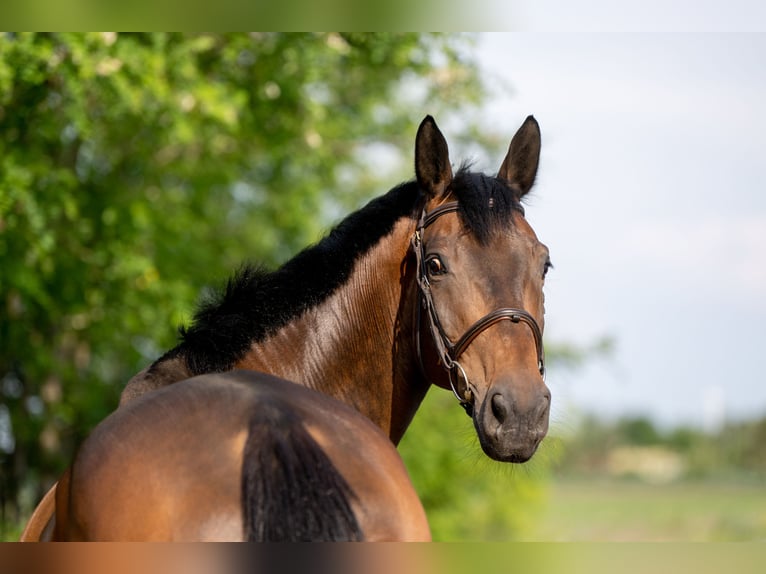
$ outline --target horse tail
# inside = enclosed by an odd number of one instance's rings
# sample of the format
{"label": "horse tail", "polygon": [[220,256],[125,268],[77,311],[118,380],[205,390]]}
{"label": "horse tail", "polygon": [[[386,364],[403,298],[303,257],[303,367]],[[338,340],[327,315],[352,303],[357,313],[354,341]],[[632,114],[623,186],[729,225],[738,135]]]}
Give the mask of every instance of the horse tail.
{"label": "horse tail", "polygon": [[346,481],[294,413],[288,409],[266,402],[258,405],[249,423],[249,433],[245,444],[242,471],[242,495],[245,537],[247,541],[275,542],[280,541],[361,541],[364,537],[351,507],[351,501],[355,495]]}

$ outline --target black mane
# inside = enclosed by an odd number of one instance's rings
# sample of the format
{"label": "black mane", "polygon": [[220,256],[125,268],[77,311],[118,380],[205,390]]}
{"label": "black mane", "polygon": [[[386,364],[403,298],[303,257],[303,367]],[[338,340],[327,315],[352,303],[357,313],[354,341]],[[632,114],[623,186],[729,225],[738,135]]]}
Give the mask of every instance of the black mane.
{"label": "black mane", "polygon": [[[396,221],[405,215],[416,219],[423,196],[416,182],[409,182],[395,188],[348,216],[320,242],[304,250],[275,271],[269,271],[250,265],[243,266],[227,283],[224,289],[201,303],[189,328],[180,328],[181,343],[155,363],[182,354],[192,374],[227,371],[247,352],[252,343],[265,339],[299,315],[321,303],[348,280],[356,260],[391,232]],[[468,166],[462,166],[454,177],[449,190],[460,203],[460,215],[463,225],[484,244],[493,232],[510,226],[512,209],[523,211],[515,190],[501,179],[469,171]]]}
{"label": "black mane", "polygon": [[414,217],[419,201],[419,191],[416,183],[410,182],[397,187],[347,217],[320,242],[304,250],[275,271],[268,272],[261,268],[248,265],[241,268],[228,282],[224,290],[201,304],[190,327],[180,329],[181,344],[169,354],[183,354],[192,374],[227,371],[247,350],[254,341],[262,340],[299,315],[322,302],[348,280],[355,261],[391,231],[396,221],[405,215]]}

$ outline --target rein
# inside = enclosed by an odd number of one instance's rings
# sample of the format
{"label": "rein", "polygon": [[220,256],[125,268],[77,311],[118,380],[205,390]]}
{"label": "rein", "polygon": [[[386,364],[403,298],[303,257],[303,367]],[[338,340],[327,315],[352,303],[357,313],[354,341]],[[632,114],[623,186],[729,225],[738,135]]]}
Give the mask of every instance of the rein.
{"label": "rein", "polygon": [[[420,343],[421,319],[422,312],[426,311],[430,331],[442,364],[448,372],[450,385],[454,395],[469,416],[473,416],[473,393],[470,382],[463,367],[458,360],[468,347],[481,333],[497,323],[507,320],[513,323],[525,323],[531,330],[535,341],[538,363],[538,369],[541,376],[545,377],[545,366],[542,333],[535,319],[526,310],[509,307],[498,308],[478,320],[454,344],[446,334],[438,318],[426,269],[425,252],[423,233],[425,229],[443,215],[458,211],[459,206],[457,201],[446,203],[427,213],[424,208],[411,241],[417,264],[417,282],[419,287],[421,303],[418,307],[416,326],[416,344],[421,370],[425,376]],[[461,374],[467,391],[463,397],[459,392],[453,379],[453,372],[456,378]]]}

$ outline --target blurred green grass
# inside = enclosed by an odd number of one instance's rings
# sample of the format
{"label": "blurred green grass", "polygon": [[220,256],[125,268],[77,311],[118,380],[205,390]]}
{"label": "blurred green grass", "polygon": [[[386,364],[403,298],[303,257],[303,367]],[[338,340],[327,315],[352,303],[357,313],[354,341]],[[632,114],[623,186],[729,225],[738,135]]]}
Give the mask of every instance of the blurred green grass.
{"label": "blurred green grass", "polygon": [[684,481],[658,485],[636,481],[601,479],[559,479],[551,482],[545,508],[538,520],[523,537],[528,540],[582,542],[636,541],[708,542],[719,541],[766,541],[766,484],[719,481]]}
{"label": "blurred green grass", "polygon": [[[519,541],[581,542],[699,542],[766,541],[766,484],[729,481],[684,481],[658,485],[628,480],[559,478],[551,481],[547,488],[547,496],[540,506],[540,512],[518,536]],[[16,541],[24,524],[3,524],[1,541]]]}

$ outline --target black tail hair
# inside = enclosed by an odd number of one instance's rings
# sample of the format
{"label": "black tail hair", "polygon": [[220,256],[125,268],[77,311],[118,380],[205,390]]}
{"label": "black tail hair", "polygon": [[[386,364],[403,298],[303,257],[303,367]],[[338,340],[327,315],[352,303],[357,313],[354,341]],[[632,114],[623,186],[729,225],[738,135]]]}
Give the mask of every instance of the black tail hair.
{"label": "black tail hair", "polygon": [[250,422],[249,434],[245,445],[242,472],[242,496],[245,537],[247,541],[262,542],[362,541],[364,537],[349,503],[355,496],[348,484],[293,412],[264,401],[257,408]]}

